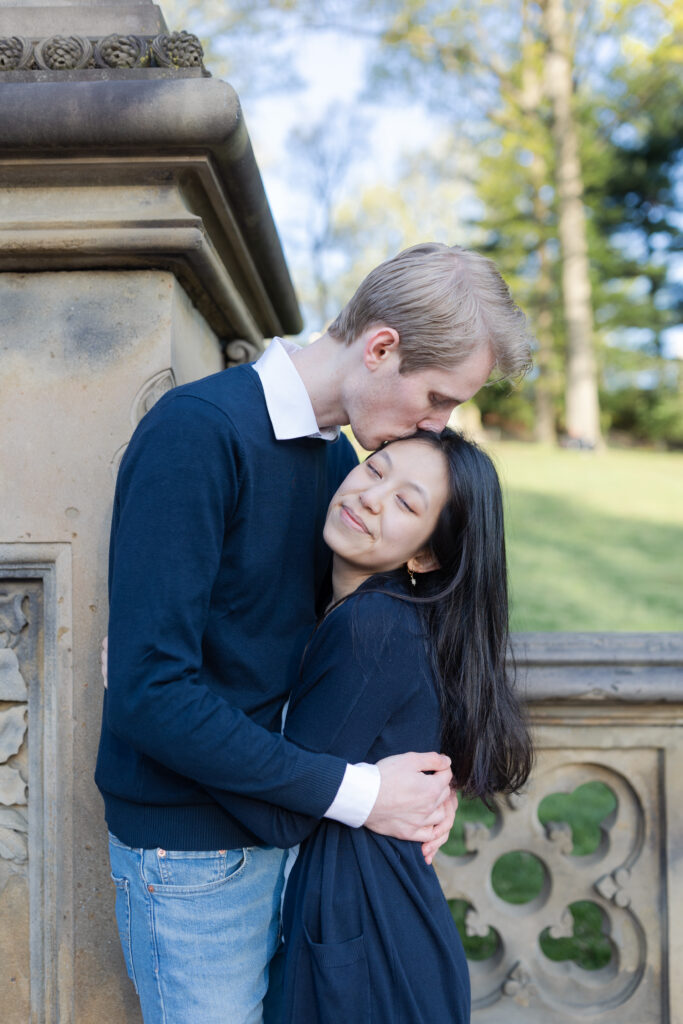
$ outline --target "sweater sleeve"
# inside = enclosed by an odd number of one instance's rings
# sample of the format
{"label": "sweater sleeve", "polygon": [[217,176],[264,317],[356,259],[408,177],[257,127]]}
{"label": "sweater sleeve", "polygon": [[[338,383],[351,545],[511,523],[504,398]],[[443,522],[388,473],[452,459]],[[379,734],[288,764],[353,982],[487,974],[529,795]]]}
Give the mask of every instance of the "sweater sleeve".
{"label": "sweater sleeve", "polygon": [[[366,592],[353,597],[331,613],[318,630],[305,656],[301,684],[292,694],[284,731],[288,738],[307,751],[331,753],[352,762],[371,760],[370,751],[390,719],[416,693],[424,667],[421,658],[423,647],[414,619],[400,601],[383,594]],[[282,847],[292,846],[310,835],[318,824],[317,819],[291,813],[268,803],[239,798],[230,802],[230,812],[263,842]],[[211,792],[221,803],[220,795]]]}
{"label": "sweater sleeve", "polygon": [[133,439],[121,468],[115,508],[110,561],[109,686],[104,700],[108,727],[128,744],[176,772],[207,786],[267,799],[295,811],[322,817],[339,788],[347,764],[342,758],[314,754],[261,727],[201,682],[202,645],[212,589],[218,572],[224,541],[235,509],[240,480],[240,448],[237,434],[226,431],[222,411],[193,396],[178,396],[150,411]]}

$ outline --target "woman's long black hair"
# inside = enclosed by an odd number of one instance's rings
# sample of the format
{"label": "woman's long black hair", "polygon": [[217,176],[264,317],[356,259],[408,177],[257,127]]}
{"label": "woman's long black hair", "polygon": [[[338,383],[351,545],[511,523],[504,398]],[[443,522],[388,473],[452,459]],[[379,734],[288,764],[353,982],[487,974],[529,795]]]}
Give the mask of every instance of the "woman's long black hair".
{"label": "woman's long black hair", "polygon": [[[479,447],[448,428],[440,434],[419,431],[404,440],[419,440],[440,450],[447,461],[449,480],[448,497],[429,544],[441,568],[415,576],[416,587],[409,587],[405,598],[415,603],[426,625],[434,671],[439,684],[442,716],[442,751],[451,758],[455,786],[465,795],[487,798],[496,793],[515,791],[523,785],[530,772],[534,755],[525,715],[508,670],[508,595],[502,496],[499,481],[492,461]],[[405,568],[390,575],[407,580]]]}

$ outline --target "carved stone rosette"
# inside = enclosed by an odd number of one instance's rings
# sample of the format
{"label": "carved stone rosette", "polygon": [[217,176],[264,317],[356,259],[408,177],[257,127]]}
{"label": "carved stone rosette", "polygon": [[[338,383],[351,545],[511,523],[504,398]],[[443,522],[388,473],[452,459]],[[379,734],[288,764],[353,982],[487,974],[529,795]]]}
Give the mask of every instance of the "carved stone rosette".
{"label": "carved stone rosette", "polygon": [[262,349],[257,346],[254,342],[244,339],[234,339],[226,344],[224,350],[225,354],[226,364],[229,367],[235,366],[254,361],[262,354]]}
{"label": "carved stone rosette", "polygon": [[33,46],[31,42],[23,38],[14,36],[12,37],[0,38],[0,71],[25,70],[32,66],[33,56]]}
{"label": "carved stone rosette", "polygon": [[55,36],[38,40],[31,40],[16,36],[0,38],[0,72],[25,71],[41,71],[62,72],[95,69],[123,70],[154,68],[177,69],[198,69],[206,73],[203,64],[204,51],[199,38],[185,30],[153,37],[112,34],[102,38],[91,39],[79,36]]}
{"label": "carved stone rosette", "polygon": [[[146,414],[166,392],[175,387],[177,382],[172,368],[167,368],[154,375],[142,384],[131,405],[130,414],[130,420],[133,430]],[[111,460],[110,467],[112,478],[116,480],[120,463],[128,444],[126,442],[116,450]]]}

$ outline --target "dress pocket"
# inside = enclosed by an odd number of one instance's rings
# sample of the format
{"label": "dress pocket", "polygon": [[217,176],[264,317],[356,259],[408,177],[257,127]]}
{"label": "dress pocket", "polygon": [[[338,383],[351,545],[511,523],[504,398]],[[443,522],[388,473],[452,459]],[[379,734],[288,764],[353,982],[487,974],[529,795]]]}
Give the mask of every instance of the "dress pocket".
{"label": "dress pocket", "polygon": [[298,994],[306,1000],[306,1006],[297,998],[297,1008],[301,1007],[295,1021],[314,1020],[326,1024],[370,1024],[371,1018],[369,973],[363,935],[339,943],[314,943],[306,932],[301,954],[309,963],[309,968],[301,977],[302,983],[305,976],[312,987],[307,997],[302,987]]}
{"label": "dress pocket", "polygon": [[116,887],[115,912],[118,930],[128,976],[132,981],[137,994],[137,985],[133,963],[131,937],[130,895],[128,879],[116,877],[112,872],[111,877]]}

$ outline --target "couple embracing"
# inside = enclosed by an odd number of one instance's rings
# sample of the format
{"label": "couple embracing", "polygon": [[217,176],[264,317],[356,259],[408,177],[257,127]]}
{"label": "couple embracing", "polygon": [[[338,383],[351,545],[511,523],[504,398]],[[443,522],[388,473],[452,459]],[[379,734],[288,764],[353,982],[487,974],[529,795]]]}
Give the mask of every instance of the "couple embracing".
{"label": "couple embracing", "polygon": [[[302,350],[276,338],[259,360],[175,389],[160,400],[138,426],[119,470],[111,533],[108,679],[96,779],[105,802],[120,943],[147,1024],[422,1024],[460,1024],[469,1020],[469,980],[461,942],[430,861],[451,830],[456,807],[455,790],[485,797],[520,787],[530,769],[531,749],[524,719],[506,676],[507,599],[502,507],[498,479],[486,455],[445,426],[454,407],[472,397],[491,375],[516,376],[529,366],[526,322],[493,264],[474,252],[438,244],[416,245],[374,269],[322,338]],[[338,426],[346,424],[372,456],[360,465]]]}

